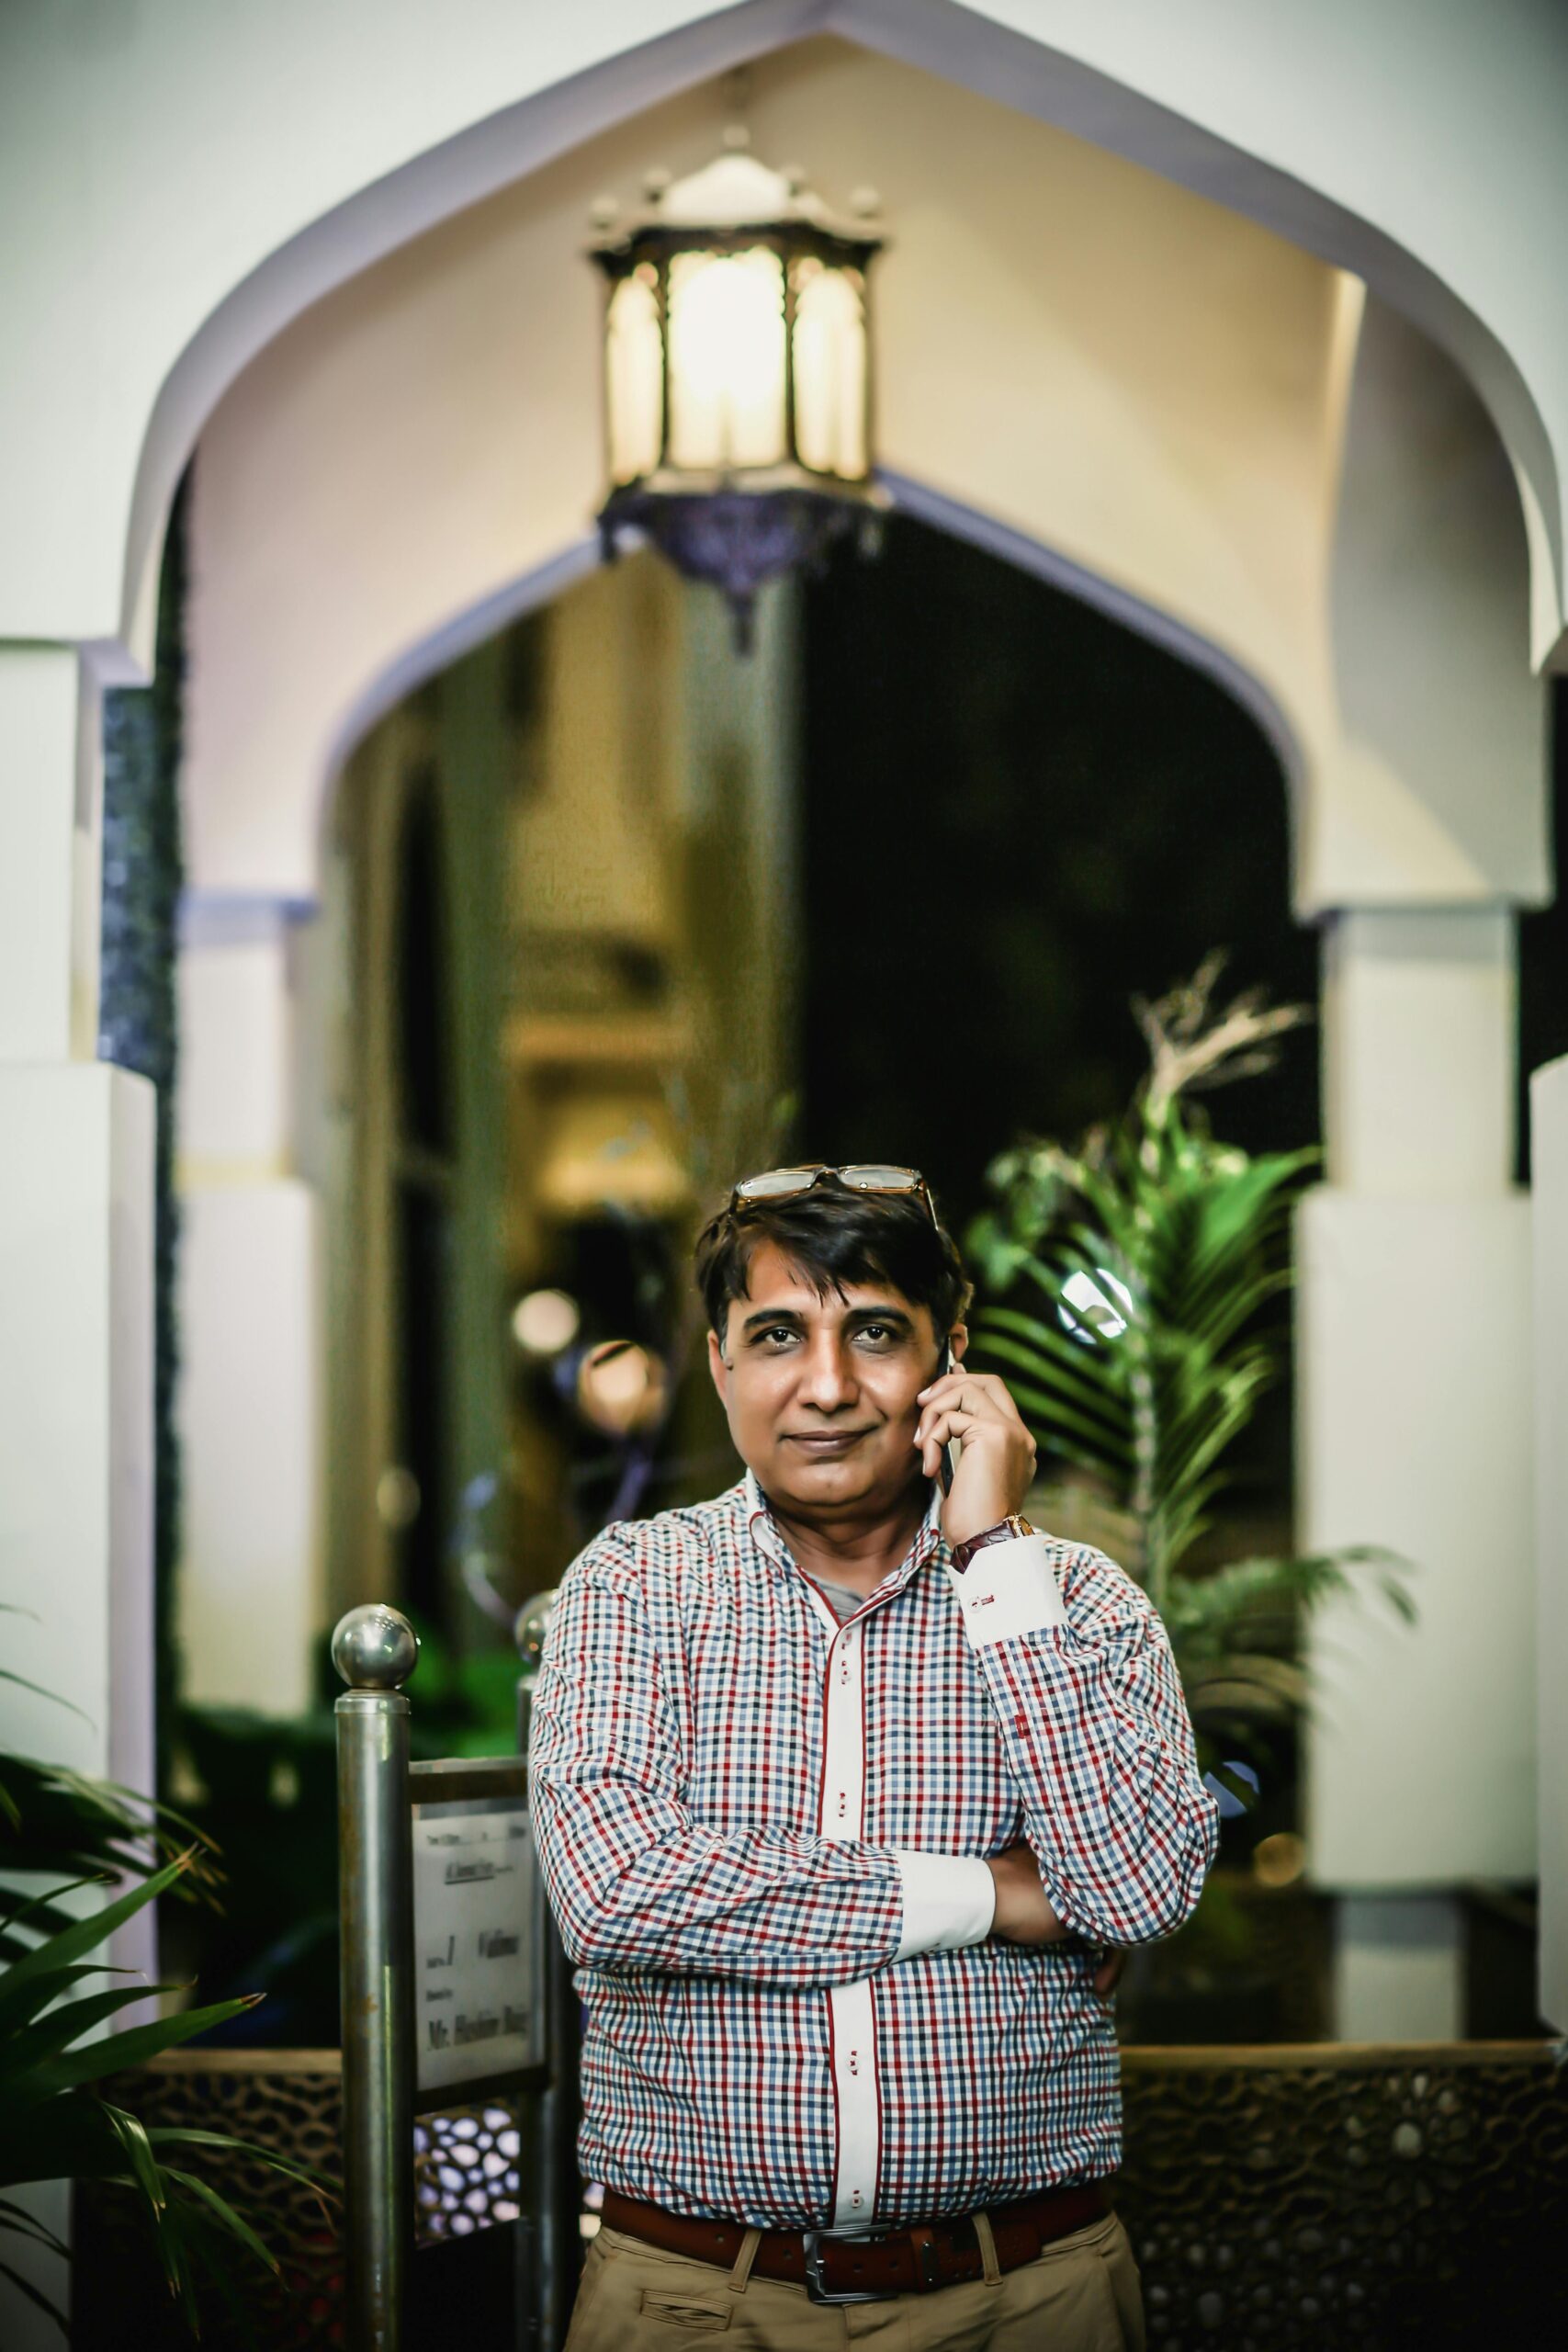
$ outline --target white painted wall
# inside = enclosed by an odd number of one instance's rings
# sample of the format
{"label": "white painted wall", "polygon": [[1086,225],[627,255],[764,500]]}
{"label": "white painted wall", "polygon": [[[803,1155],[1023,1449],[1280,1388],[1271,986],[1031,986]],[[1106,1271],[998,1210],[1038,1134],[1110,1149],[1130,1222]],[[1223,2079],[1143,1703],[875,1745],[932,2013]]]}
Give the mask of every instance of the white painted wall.
{"label": "white painted wall", "polygon": [[1449,356],[1375,298],[1365,305],[1349,386],[1330,571],[1328,631],[1337,723],[1323,750],[1324,786],[1304,801],[1298,896],[1311,907],[1464,902],[1495,894],[1532,900],[1551,894],[1545,796],[1547,699],[1531,673],[1528,654],[1529,569],[1524,522],[1510,465],[1477,395]]}
{"label": "white painted wall", "polygon": [[183,1476],[180,1623],[186,1696],[193,1702],[296,1715],[310,1703],[309,1640],[323,1621],[321,1461],[321,1219],[316,1193],[298,1180],[208,1186],[183,1196],[180,1277],[182,1353],[180,1422]]}
{"label": "white painted wall", "polygon": [[259,900],[197,899],[185,909],[178,978],[181,1051],[177,1176],[182,1221],[178,1279],[182,1366],[176,1402],[183,1470],[179,1628],[186,1694],[194,1702],[292,1714],[309,1703],[309,1640],[324,1616],[323,1382],[321,1221],[319,1195],[294,1167],[299,1044],[297,928],[289,908]]}
{"label": "white painted wall", "polygon": [[1407,1629],[1379,1601],[1336,1603],[1314,1625],[1310,1657],[1321,1695],[1309,1760],[1306,1825],[1314,1879],[1337,1893],[1441,1888],[1470,1878],[1529,1878],[1535,1860],[1533,1456],[1529,1406],[1529,1208],[1524,1198],[1452,1199],[1359,1196],[1325,1188],[1307,1199],[1299,1225],[1300,1542],[1310,1552],[1359,1544],[1386,1546],[1406,1561],[1418,1624]]}
{"label": "white painted wall", "polygon": [[4,1646],[18,1672],[74,1702],[83,1717],[15,1689],[6,1690],[5,1736],[19,1747],[147,1790],[152,1781],[151,1516],[152,1162],[153,1091],[146,1081],[105,1066],[0,1068],[0,1282],[5,1344],[0,1351],[0,1598],[35,1612],[38,1623],[6,1619]]}
{"label": "white painted wall", "polygon": [[1538,1627],[1536,1665],[1539,1708],[1540,1940],[1539,2004],[1541,2017],[1568,2034],[1568,1060],[1556,1060],[1535,1073],[1531,1086],[1531,1144],[1534,1186],[1534,1355],[1539,1535],[1536,1562]]}
{"label": "white painted wall", "polygon": [[1438,909],[1351,910],[1325,925],[1322,1012],[1324,1107],[1329,1182],[1341,1190],[1381,1199],[1485,1198],[1509,1190],[1514,1164],[1517,1002],[1513,919],[1506,909]]}
{"label": "white painted wall", "polygon": [[1535,532],[1538,643],[1554,641],[1561,609],[1562,446],[1568,429],[1568,333],[1541,225],[1562,213],[1568,167],[1559,128],[1568,70],[1568,24],[1549,0],[1516,0],[1506,31],[1459,0],[1391,0],[1375,11],[1349,0],[1262,15],[1241,0],[1127,0],[1111,11],[1084,0],[761,0],[724,9],[683,0],[605,0],[571,11],[520,10],[500,0],[388,10],[367,0],[249,0],[216,12],[193,0],[96,1],[69,11],[19,0],[0,19],[0,268],[16,357],[0,393],[0,633],[67,640],[145,633],[152,571],[169,492],[204,417],[236,371],[301,307],[412,234],[615,119],[747,55],[830,27],[968,83],[1205,190],[1357,270],[1454,350],[1484,393],[1526,482]]}
{"label": "white painted wall", "polygon": [[[1360,344],[1360,289],[1254,225],[1007,107],[837,41],[781,52],[757,73],[750,112],[760,153],[801,160],[829,195],[875,184],[894,233],[876,287],[883,459],[911,503],[1060,576],[1235,679],[1274,719],[1300,787],[1297,898],[1304,911],[1349,902],[1538,897],[1545,885],[1540,693],[1525,661],[1526,545],[1505,458],[1481,405],[1434,346],[1373,307]],[[601,492],[597,292],[581,251],[588,204],[605,187],[630,198],[650,161],[684,171],[714,151],[722,111],[705,91],[612,132],[406,247],[299,320],[241,377],[203,435],[194,508],[187,789],[191,870],[199,888],[313,891],[321,794],[346,736],[389,695],[451,656],[455,621],[493,628],[573,559]]]}
{"label": "white painted wall", "polygon": [[5,747],[6,773],[0,797],[0,1060],[65,1059],[72,1044],[72,971],[75,943],[73,863],[79,662],[70,647],[10,647],[0,653],[0,741]]}

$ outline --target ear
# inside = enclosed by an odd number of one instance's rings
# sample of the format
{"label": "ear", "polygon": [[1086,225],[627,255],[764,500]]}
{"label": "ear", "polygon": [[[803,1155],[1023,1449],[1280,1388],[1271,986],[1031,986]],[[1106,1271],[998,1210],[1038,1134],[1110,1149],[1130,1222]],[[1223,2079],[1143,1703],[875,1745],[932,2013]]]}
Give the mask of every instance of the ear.
{"label": "ear", "polygon": [[949,1336],[948,1343],[956,1363],[962,1361],[968,1346],[969,1335],[966,1326],[961,1324],[953,1328]]}
{"label": "ear", "polygon": [[708,1364],[715,1387],[720,1400],[728,1411],[729,1384],[731,1376],[731,1371],[723,1355],[716,1334],[710,1329],[707,1334]]}

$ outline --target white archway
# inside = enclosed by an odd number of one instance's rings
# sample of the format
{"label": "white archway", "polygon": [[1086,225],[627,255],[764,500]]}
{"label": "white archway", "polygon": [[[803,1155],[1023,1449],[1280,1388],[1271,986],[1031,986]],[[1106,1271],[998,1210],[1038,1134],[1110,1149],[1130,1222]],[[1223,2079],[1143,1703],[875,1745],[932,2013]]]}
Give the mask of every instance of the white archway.
{"label": "white archway", "polygon": [[[223,124],[224,195],[204,203],[200,239],[150,307],[135,271],[122,273],[145,322],[118,336],[130,402],[148,388],[132,441],[94,453],[82,483],[96,550],[49,549],[29,526],[49,511],[37,491],[59,486],[44,444],[76,426],[68,351],[47,314],[60,312],[45,235],[37,262],[17,271],[23,303],[38,296],[40,376],[23,379],[2,441],[28,476],[14,485],[6,535],[24,569],[6,584],[0,628],[79,640],[122,633],[144,648],[148,582],[170,492],[203,421],[235,374],[290,318],[378,256],[480,197],[672,93],[814,32],[835,31],[1029,112],[1247,215],[1358,276],[1451,352],[1486,400],[1518,473],[1535,546],[1537,647],[1546,652],[1562,608],[1562,447],[1568,408],[1568,354],[1546,254],[1529,231],[1561,209],[1563,166],[1556,112],[1568,67],[1562,18],[1548,9],[1501,45],[1480,26],[1420,27],[1441,68],[1424,80],[1427,110],[1405,106],[1411,26],[1398,8],[1371,20],[1350,0],[1328,0],[1305,21],[1238,28],[1224,0],[1202,0],[1174,23],[1155,0],[1105,13],[1051,0],[963,6],[950,0],[751,0],[728,7],[623,6],[542,28],[492,0],[460,0],[437,47],[355,0],[314,10],[312,72],[301,78],[265,19],[230,13],[226,36],[192,48],[171,23],[139,26],[105,85],[84,81],[73,39],[40,8],[17,11],[7,30],[7,83],[28,111],[7,152],[27,170],[41,141],[95,143],[106,242],[145,240],[151,202],[161,232],[180,242],[185,224],[157,209],[155,156],[167,157],[177,187],[205,159],[177,134],[193,121]],[[106,605],[102,525],[116,514],[125,534],[114,611]],[[266,168],[276,122],[292,122],[285,173]],[[367,29],[377,78],[367,96],[361,32]],[[52,379],[56,421],[38,412],[37,393]],[[32,612],[16,598],[41,558]],[[134,205],[115,183],[116,167],[141,188]],[[280,106],[276,76],[287,68],[291,105]],[[110,307],[120,292],[111,265],[103,284]],[[1441,167],[1462,153],[1468,173]]]}

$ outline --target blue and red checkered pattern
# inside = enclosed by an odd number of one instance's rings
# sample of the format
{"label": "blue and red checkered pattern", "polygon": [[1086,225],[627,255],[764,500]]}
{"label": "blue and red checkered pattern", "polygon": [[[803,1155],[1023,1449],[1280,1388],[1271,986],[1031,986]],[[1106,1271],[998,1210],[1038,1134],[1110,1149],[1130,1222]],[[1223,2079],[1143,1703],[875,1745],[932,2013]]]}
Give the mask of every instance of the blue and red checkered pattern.
{"label": "blue and red checkered pattern", "polygon": [[[676,2211],[792,2228],[833,2222],[844,2097],[876,2101],[874,2218],[896,2222],[972,2211],[1114,2171],[1120,2159],[1120,2075],[1110,2010],[1092,1990],[1093,1947],[1158,1939],[1190,1915],[1215,1848],[1216,1811],[1198,1775],[1189,1721],[1163,1627],[1142,1589],[1100,1553],[1053,1542],[1049,1553],[1070,1622],[971,1649],[933,1508],[908,1555],[852,1619],[863,1737],[858,1836],[836,1841],[824,1775],[829,1683],[841,1655],[829,1611],[795,1564],[751,1480],[712,1502],[605,1531],[565,1576],[535,1698],[531,1747],[536,1834],[547,1890],[586,2007],[581,2159],[588,2176]],[[903,1892],[896,1849],[987,1858],[1027,1837],[1069,1942],[1029,1949],[995,1940],[899,1959]],[[832,2018],[863,1979],[869,1985],[872,2048],[835,2069]]]}

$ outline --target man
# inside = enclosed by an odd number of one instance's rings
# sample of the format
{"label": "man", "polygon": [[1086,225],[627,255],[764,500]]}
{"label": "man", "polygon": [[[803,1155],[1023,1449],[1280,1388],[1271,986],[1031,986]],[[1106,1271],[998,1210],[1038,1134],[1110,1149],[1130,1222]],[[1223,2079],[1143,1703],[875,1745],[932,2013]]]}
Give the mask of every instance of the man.
{"label": "man", "polygon": [[[1035,1450],[1002,1381],[964,1370],[966,1281],[922,1179],[908,1170],[804,1168],[748,1180],[698,1239],[712,1372],[747,1478],[714,1502],[606,1530],[567,1572],[536,1693],[532,1755],[536,1836],[550,1899],[586,2005],[581,2160],[607,2191],[570,2332],[569,2352],[604,2352],[726,2332],[730,2343],[795,2352],[874,2340],[904,2352],[958,2346],[1097,2352],[1143,2344],[1136,2268],[1103,2190],[1120,2158],[1120,2092],[1104,1951],[1168,1935],[1191,1912],[1214,1849],[1215,1825],[1162,1625],[1141,1589],[1102,1555],[1037,1534],[1021,1516]],[[951,1440],[963,1448],[944,1501],[939,1476]]]}

